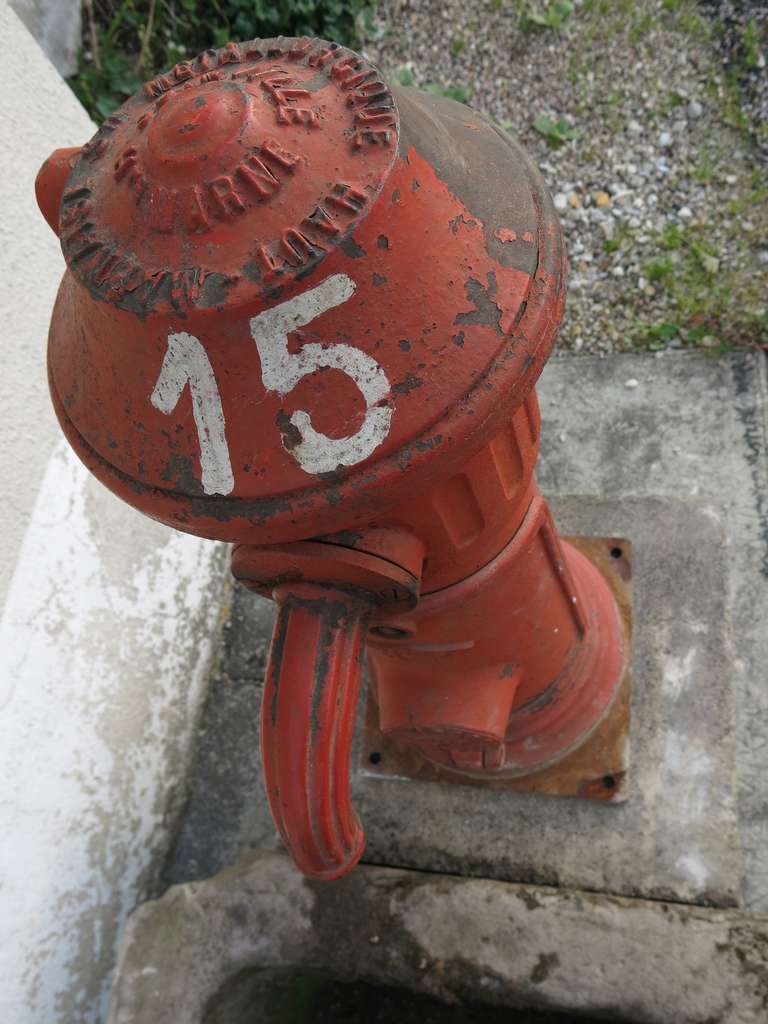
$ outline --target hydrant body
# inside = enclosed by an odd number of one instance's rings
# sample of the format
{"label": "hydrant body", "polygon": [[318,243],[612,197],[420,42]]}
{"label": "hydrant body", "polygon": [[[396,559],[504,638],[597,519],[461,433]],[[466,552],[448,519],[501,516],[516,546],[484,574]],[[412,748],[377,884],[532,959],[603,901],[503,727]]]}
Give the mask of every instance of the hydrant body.
{"label": "hydrant body", "polygon": [[592,564],[560,541],[533,478],[540,429],[534,384],[551,349],[564,304],[565,258],[558,220],[539,175],[519,148],[480,115],[448,99],[388,88],[371,64],[342,47],[313,40],[278,38],[213,49],[153,80],[113,115],[81,151],[59,151],[42,167],[37,184],[40,207],[60,235],[68,266],[54,312],[49,341],[50,390],[63,431],[84,462],[113,491],[145,513],[192,534],[234,542],[235,577],[279,603],[262,709],[262,743],[268,796],[277,827],[300,868],[331,879],[350,869],[362,852],[362,832],[349,802],[348,762],[363,646],[367,647],[384,732],[469,775],[530,772],[561,757],[588,736],[611,703],[622,669],[621,627],[611,593]]}

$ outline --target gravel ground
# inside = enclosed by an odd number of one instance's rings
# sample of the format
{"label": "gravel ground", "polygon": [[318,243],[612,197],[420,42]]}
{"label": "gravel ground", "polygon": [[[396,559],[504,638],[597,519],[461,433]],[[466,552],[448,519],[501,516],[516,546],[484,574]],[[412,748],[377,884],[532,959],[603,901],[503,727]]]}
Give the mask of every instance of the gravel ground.
{"label": "gravel ground", "polygon": [[742,105],[745,116],[752,127],[762,156],[768,159],[768,76],[766,70],[768,43],[768,4],[751,0],[739,0],[735,2],[721,2],[717,0],[706,0],[710,13],[716,19],[724,69],[737,77],[742,96]]}
{"label": "gravel ground", "polygon": [[[765,57],[768,37],[768,5],[701,3],[686,0],[580,0],[556,27],[534,27],[530,15],[558,16],[565,9],[553,0],[380,0],[375,31],[365,51],[395,81],[408,69],[419,85],[464,87],[471,105],[497,120],[535,156],[559,208],[568,240],[571,268],[566,319],[561,335],[561,348],[594,353],[697,345],[720,351],[737,344],[768,344],[768,152]],[[574,138],[548,139],[533,126],[542,116],[560,122]]]}

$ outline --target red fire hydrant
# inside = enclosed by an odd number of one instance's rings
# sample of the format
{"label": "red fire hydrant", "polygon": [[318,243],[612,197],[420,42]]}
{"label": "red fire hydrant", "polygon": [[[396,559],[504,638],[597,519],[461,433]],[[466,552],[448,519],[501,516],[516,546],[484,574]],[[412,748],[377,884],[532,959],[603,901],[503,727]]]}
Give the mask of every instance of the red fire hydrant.
{"label": "red fire hydrant", "polygon": [[539,174],[521,150],[487,119],[450,99],[389,88],[367,60],[334,43],[280,37],[212,49],[154,79],[116,111],[81,150],[59,150],[43,165],[37,180],[38,204],[61,241],[67,264],[48,337],[50,389],[61,426],[78,455],[101,481],[137,509],[181,530],[234,543],[234,576],[279,604],[263,699],[262,748],[267,792],[276,826],[300,870],[328,880],[349,872],[361,855],[364,837],[349,797],[349,757],[363,652],[367,649],[383,733],[438,763],[475,778],[528,773],[554,762],[579,745],[606,713],[622,673],[622,631],[615,602],[605,580],[587,559],[560,540],[532,476],[540,438],[534,384],[553,345],[563,308],[566,260],[558,220]]}

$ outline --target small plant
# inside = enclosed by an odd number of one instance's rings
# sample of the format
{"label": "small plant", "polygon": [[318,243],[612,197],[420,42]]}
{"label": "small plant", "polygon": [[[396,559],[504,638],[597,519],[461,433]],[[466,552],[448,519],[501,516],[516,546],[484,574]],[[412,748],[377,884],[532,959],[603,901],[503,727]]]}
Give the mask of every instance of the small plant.
{"label": "small plant", "polygon": [[546,4],[543,10],[525,9],[520,18],[520,26],[523,31],[530,32],[545,29],[560,29],[573,12],[574,4],[568,0],[556,0]]}
{"label": "small plant", "polygon": [[711,163],[707,158],[704,158],[696,167],[693,172],[696,179],[704,184],[708,184],[711,182],[714,172],[714,168]]}
{"label": "small plant", "polygon": [[639,43],[655,26],[655,21],[652,13],[646,12],[636,19],[629,30],[628,36],[630,43]]}
{"label": "small plant", "polygon": [[451,49],[454,56],[458,56],[462,53],[465,48],[465,41],[462,37],[458,36],[453,38],[451,45]]}
{"label": "small plant", "polygon": [[710,330],[706,324],[690,327],[682,332],[685,342],[690,344],[697,345],[711,337]]}
{"label": "small plant", "polygon": [[620,241],[617,239],[605,239],[603,243],[603,248],[606,253],[610,254],[615,252],[620,249]]}
{"label": "small plant", "polygon": [[392,77],[397,84],[406,87],[414,87],[416,84],[415,76],[410,68],[403,66],[395,71]]}
{"label": "small plant", "polygon": [[684,234],[679,225],[673,223],[666,226],[662,233],[660,241],[663,248],[669,251],[679,250],[683,245],[684,241]]}
{"label": "small plant", "polygon": [[674,263],[668,258],[651,263],[646,266],[646,273],[650,281],[655,282],[660,282],[671,275],[674,270]]}
{"label": "small plant", "polygon": [[[429,81],[418,87],[433,94],[447,97],[466,104],[470,98],[470,93],[464,86],[438,83]],[[407,67],[401,67],[395,71],[393,78],[400,86],[413,87],[417,86],[416,78],[412,70]]]}
{"label": "small plant", "polygon": [[563,117],[556,120],[544,115],[537,118],[533,124],[534,129],[544,137],[551,148],[556,148],[576,138],[578,134]]}
{"label": "small plant", "polygon": [[424,90],[433,94],[447,97],[462,103],[468,103],[470,96],[468,89],[461,85],[445,85],[441,83],[428,82],[423,85]]}
{"label": "small plant", "polygon": [[768,40],[765,35],[761,34],[760,28],[754,19],[750,19],[745,26],[741,42],[741,47],[743,55],[743,62],[745,67],[750,70],[758,67],[760,63],[761,46],[766,44]]}
{"label": "small plant", "polygon": [[[676,334],[662,324],[638,325],[638,342],[651,348],[675,338],[682,345],[699,347],[715,353],[737,344],[759,345],[765,337],[768,314],[765,308],[765,280],[750,258],[749,242],[744,240],[741,250],[730,250],[725,258],[710,227],[704,223],[692,221],[683,225],[669,224],[653,238],[661,254],[645,270],[646,275],[663,287],[666,322],[676,327]],[[756,221],[755,232],[764,237],[760,205],[751,207]]]}
{"label": "small plant", "polygon": [[666,347],[668,343],[679,335],[680,329],[677,324],[670,322],[661,322],[663,323],[652,325],[639,325],[641,329],[641,339],[645,347],[651,351],[657,351]]}

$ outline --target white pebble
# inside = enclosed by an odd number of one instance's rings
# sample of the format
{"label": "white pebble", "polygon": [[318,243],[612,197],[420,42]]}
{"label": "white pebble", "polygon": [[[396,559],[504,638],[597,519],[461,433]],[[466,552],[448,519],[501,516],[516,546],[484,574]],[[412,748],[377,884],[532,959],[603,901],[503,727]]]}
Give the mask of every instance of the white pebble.
{"label": "white pebble", "polygon": [[693,214],[689,207],[684,206],[679,209],[678,213],[678,217],[683,220],[689,220],[693,218]]}
{"label": "white pebble", "polygon": [[658,138],[658,145],[662,148],[668,148],[672,146],[673,142],[672,137],[670,133],[665,131],[661,133]]}
{"label": "white pebble", "polygon": [[568,206],[568,200],[566,194],[562,192],[558,192],[554,197],[554,204],[556,209],[561,212],[567,210]]}
{"label": "white pebble", "polygon": [[687,108],[687,115],[690,120],[697,120],[703,115],[703,105],[694,99],[689,101]]}
{"label": "white pebble", "polygon": [[636,378],[631,378],[625,381],[624,386],[627,389],[635,389],[639,386],[639,382]]}

